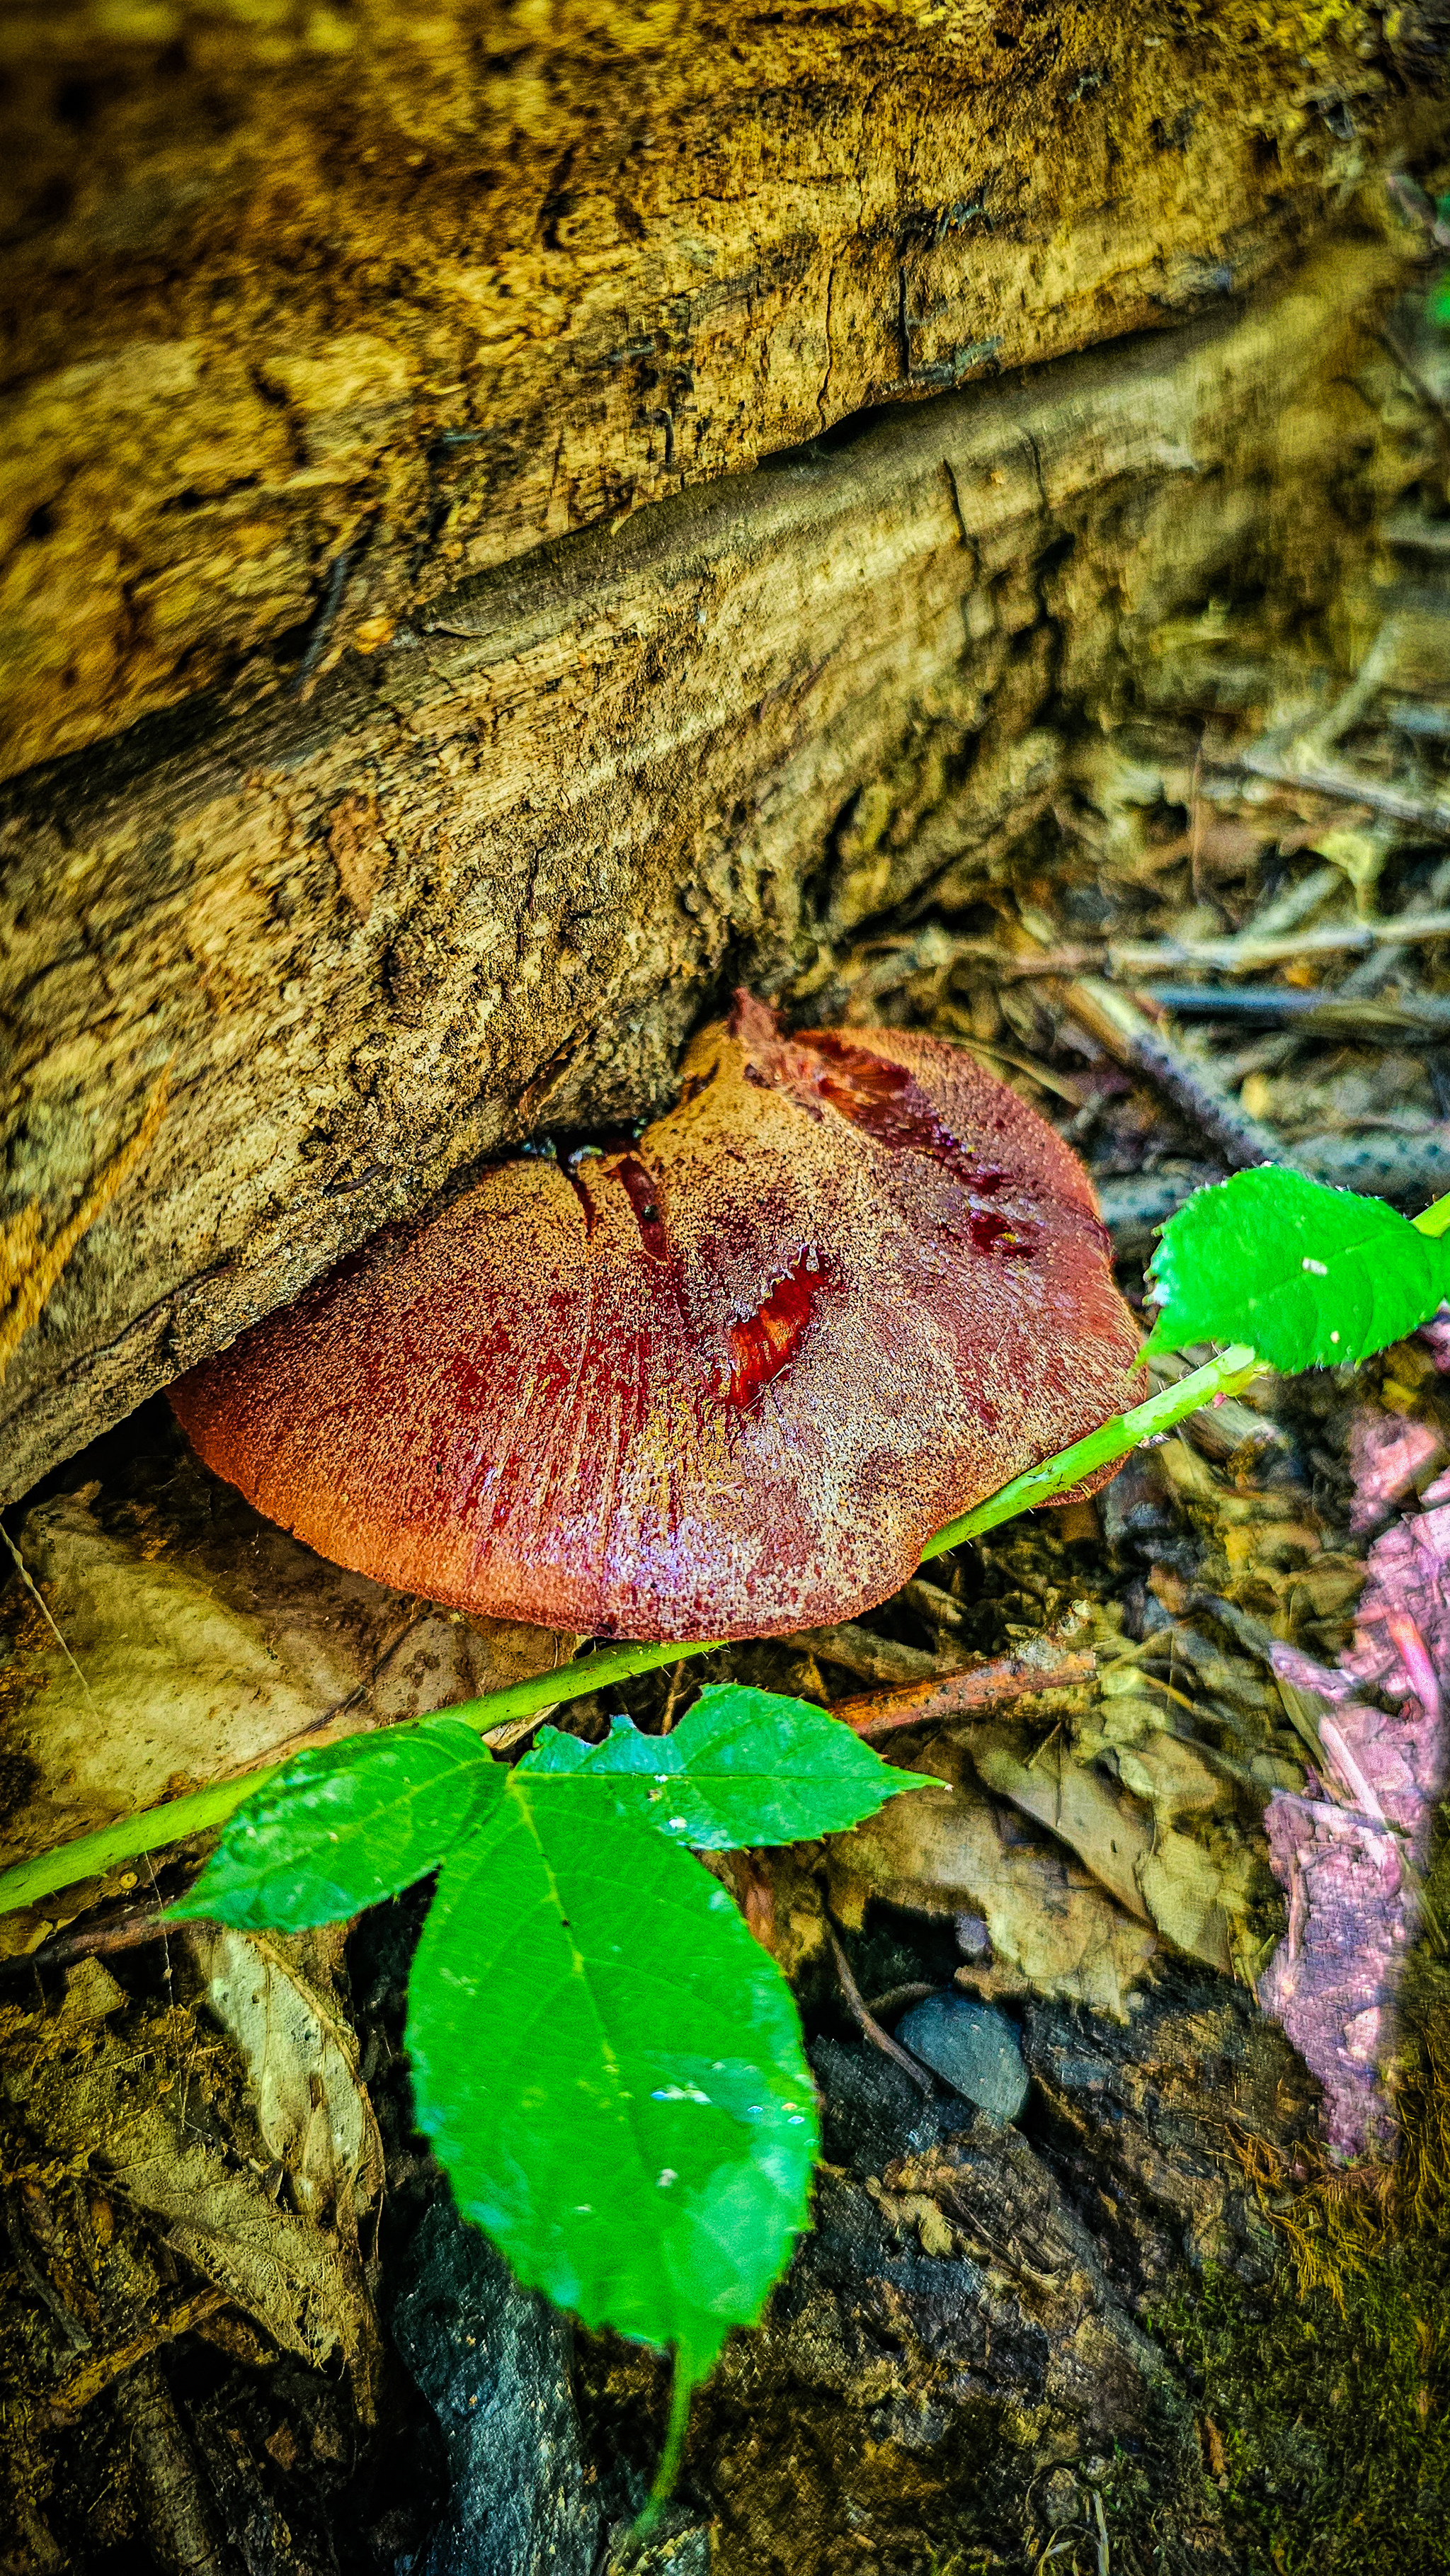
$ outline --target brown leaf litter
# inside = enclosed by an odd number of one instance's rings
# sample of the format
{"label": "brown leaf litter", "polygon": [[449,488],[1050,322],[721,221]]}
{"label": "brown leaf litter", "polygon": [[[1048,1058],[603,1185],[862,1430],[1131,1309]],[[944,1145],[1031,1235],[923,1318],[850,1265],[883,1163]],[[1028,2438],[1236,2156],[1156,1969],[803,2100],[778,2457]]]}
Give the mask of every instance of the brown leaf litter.
{"label": "brown leaf litter", "polygon": [[[0,1864],[24,1858],[183,1791],[303,1749],[479,1694],[566,1659],[576,1641],[515,1623],[463,1617],[328,1565],[204,1473],[160,1410],[124,1474],[78,1479],[74,1489],[36,1503],[18,1524],[17,1544],[50,1616],[43,1619],[21,1586],[12,1584],[0,1609],[12,1652],[0,1673]],[[0,1949],[12,1951],[44,1937],[47,1925],[83,1910],[88,1890],[64,1892],[40,1912],[0,1917]]]}

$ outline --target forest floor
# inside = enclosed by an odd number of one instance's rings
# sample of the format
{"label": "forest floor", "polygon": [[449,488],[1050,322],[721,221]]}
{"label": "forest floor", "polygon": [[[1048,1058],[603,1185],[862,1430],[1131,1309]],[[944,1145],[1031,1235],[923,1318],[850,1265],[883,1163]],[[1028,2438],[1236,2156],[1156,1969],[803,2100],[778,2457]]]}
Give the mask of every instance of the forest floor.
{"label": "forest floor", "polygon": [[[846,1627],[717,1653],[572,1706],[562,1723],[597,1736],[614,1706],[659,1729],[703,1682],[738,1677],[848,1711],[884,1753],[950,1784],[949,1802],[896,1801],[850,1838],[720,1864],[751,1925],[795,1980],[825,2112],[815,2223],[757,2334],[737,2336],[696,2409],[677,2505],[640,2567],[731,2576],[974,2576],[977,2570],[1413,2573],[1450,2565],[1450,1857],[1440,1832],[1442,1687],[1450,1677],[1450,1330],[1443,1319],[1363,1368],[1257,1385],[1137,1457],[1096,1501],[1006,1525]],[[457,2221],[409,2108],[400,2001],[422,1907],[405,1898],[332,1939],[157,1933],[158,1906],[194,1875],[200,1847],[83,1887],[16,1925],[0,1968],[1,2312],[11,2570],[503,2576],[616,2567],[662,2435],[665,2371],[637,2347],[565,2332]],[[1404,395],[1441,460],[1383,531],[1386,577],[1354,680],[1260,600],[1217,601],[1161,634],[1122,724],[1077,738],[1069,777],[986,899],[952,910],[930,895],[820,956],[782,1003],[796,1025],[920,1027],[970,1047],[1055,1123],[1093,1170],[1128,1298],[1141,1308],[1154,1228],[1198,1184],[1268,1156],[1415,1208],[1450,1186],[1450,343],[1402,313]],[[273,1743],[364,1697],[403,1716],[576,1646],[455,1621],[323,1567],[205,1476],[159,1401],[99,1441],[15,1508],[0,1695],[13,1711],[78,1686],[109,1778],[143,1796],[199,1776],[286,1669]],[[1024,2108],[932,2073],[895,2034],[942,1995],[981,2003],[1027,2086]],[[9,1782],[12,1804],[63,1797],[64,1779]],[[142,1604],[148,1652],[112,1696]]]}

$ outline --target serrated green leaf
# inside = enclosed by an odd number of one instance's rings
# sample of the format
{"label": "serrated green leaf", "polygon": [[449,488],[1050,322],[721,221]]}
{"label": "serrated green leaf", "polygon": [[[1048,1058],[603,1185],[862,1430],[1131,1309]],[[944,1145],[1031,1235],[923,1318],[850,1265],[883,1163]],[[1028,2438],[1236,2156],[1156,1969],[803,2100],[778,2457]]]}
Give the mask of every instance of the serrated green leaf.
{"label": "serrated green leaf", "polygon": [[754,1943],[726,1893],[687,1853],[618,1811],[611,1782],[578,1776],[513,1772],[507,1794],[475,1840],[445,1863],[411,1976],[407,2037],[418,2117],[446,2168],[461,2211],[491,2234],[521,2280],[584,2317],[655,2345],[678,2344],[692,2377],[707,2368],[732,2325],[752,2323],[807,2219],[809,2182],[818,2142],[813,2092],[790,1990],[775,1962]]}
{"label": "serrated green leaf", "polygon": [[1166,1225],[1149,1274],[1163,1301],[1146,1350],[1171,1350],[1203,1340],[1242,1341],[1283,1373],[1359,1360],[1402,1337],[1434,1313],[1450,1288],[1450,1244],[1422,1232],[1383,1201],[1335,1189],[1286,1168],[1262,1165],[1198,1192]]}
{"label": "serrated green leaf", "polygon": [[941,1786],[939,1781],[893,1767],[826,1711],[812,1703],[739,1685],[708,1686],[670,1735],[644,1734],[626,1717],[615,1717],[609,1738],[594,1746],[547,1727],[519,1768],[532,1774],[613,1779],[626,1807],[668,1837],[691,1849],[725,1850],[812,1840],[858,1823],[903,1789]]}
{"label": "serrated green leaf", "polygon": [[350,1739],[337,1746],[306,1752],[235,1812],[223,1829],[220,1845],[195,1885],[171,1911],[173,1919],[213,1919],[239,1928],[295,1930],[346,1919],[422,1878],[474,1830],[504,1789],[508,1775],[470,1727],[445,1715]]}

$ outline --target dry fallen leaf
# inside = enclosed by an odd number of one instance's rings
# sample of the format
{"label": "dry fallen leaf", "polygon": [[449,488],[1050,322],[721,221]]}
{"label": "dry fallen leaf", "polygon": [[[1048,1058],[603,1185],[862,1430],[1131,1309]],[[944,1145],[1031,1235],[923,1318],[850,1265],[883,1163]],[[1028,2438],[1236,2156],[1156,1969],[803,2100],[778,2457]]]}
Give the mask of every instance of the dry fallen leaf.
{"label": "dry fallen leaf", "polygon": [[[26,1800],[5,1818],[0,1866],[45,1850],[177,1792],[342,1735],[471,1697],[567,1659],[576,1640],[520,1624],[459,1617],[331,1566],[256,1514],[196,1463],[175,1432],[141,1503],[94,1483],[36,1506],[21,1525],[17,1541],[60,1638],[16,1579],[4,1595],[15,1647],[0,1698],[0,1758],[28,1783]],[[0,1917],[0,1948],[24,1947],[35,1936],[35,1917]]]}
{"label": "dry fallen leaf", "polygon": [[271,2158],[285,2166],[299,2207],[356,2245],[359,2221],[376,2205],[384,2184],[383,2150],[371,2104],[359,2077],[356,2037],[334,2003],[299,1972],[283,1939],[204,1924],[193,1927],[188,1937],[204,1982],[205,2002],[242,2052],[261,2135]]}
{"label": "dry fallen leaf", "polygon": [[[843,1922],[859,1925],[870,1897],[928,1914],[976,1913],[986,1924],[992,1947],[992,1967],[972,1974],[973,1987],[983,1992],[1061,1996],[1119,2016],[1160,1945],[1147,1921],[1134,1919],[1047,1837],[1018,1822],[969,1781],[942,1791],[891,1801],[874,1819],[829,1846],[831,1903]],[[952,1762],[951,1749],[938,1744],[912,1755],[915,1768],[943,1769]]]}
{"label": "dry fallen leaf", "polygon": [[[245,2101],[246,2066],[230,2058],[231,2041],[203,2039],[192,2009],[132,2004],[101,1961],[91,1956],[70,1972],[60,2011],[47,2018],[10,2009],[0,2014],[0,2097],[7,2119],[61,2169],[88,2174],[119,2207],[143,2218],[169,2248],[236,2303],[282,2349],[317,2363],[338,2350],[351,2367],[365,2409],[379,2349],[376,2324],[356,2242],[284,2203],[282,2161],[269,2158],[257,2113]],[[375,2133],[365,2101],[343,2110],[345,2071],[331,2037],[319,2028],[310,2052],[303,2017],[290,2001],[292,2066],[266,2096],[273,2117],[318,2075],[329,2128],[357,2169],[356,2191],[376,2186]]]}

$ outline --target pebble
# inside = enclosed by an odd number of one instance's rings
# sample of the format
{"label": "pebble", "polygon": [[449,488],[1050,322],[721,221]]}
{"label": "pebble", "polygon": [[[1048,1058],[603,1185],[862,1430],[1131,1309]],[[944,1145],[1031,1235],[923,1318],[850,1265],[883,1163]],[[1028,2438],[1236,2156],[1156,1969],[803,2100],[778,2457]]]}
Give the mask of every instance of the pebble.
{"label": "pebble", "polygon": [[1012,2023],[994,2007],[948,1991],[931,1997],[912,2007],[894,2027],[898,2040],[968,2100],[1004,2126],[1018,2119],[1028,2097],[1029,2079]]}

